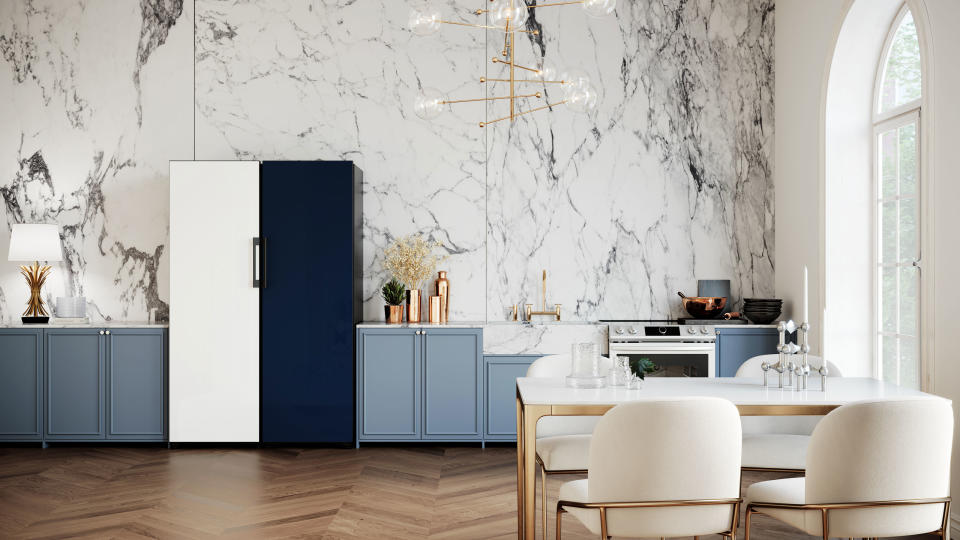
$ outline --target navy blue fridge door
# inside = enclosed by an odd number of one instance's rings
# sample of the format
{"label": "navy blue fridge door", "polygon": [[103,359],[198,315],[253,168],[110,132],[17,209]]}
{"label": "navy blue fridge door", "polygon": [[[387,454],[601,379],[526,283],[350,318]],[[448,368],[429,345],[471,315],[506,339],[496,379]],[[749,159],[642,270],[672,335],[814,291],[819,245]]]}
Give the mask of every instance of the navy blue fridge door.
{"label": "navy blue fridge door", "polygon": [[360,252],[360,173],[351,162],[286,162],[262,162],[261,173],[261,234],[264,241],[261,304],[261,441],[277,443],[348,443],[354,440],[354,328],[359,316],[361,265]]}

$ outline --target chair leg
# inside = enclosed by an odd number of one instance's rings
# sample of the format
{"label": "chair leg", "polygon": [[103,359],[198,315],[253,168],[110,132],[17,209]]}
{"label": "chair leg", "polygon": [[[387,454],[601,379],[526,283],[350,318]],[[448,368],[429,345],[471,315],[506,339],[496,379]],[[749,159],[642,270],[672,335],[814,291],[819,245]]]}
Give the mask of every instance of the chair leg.
{"label": "chair leg", "polygon": [[545,468],[541,464],[541,482],[542,504],[542,514],[543,540],[547,540],[547,474]]}
{"label": "chair leg", "polygon": [[556,516],[556,540],[561,540],[561,534],[562,516],[565,511],[558,506]]}
{"label": "chair leg", "polygon": [[609,536],[607,533],[606,508],[602,507],[600,509],[601,540],[607,540]]}
{"label": "chair leg", "polygon": [[745,540],[750,540],[751,527],[752,507],[748,506],[746,510],[745,523]]}
{"label": "chair leg", "polygon": [[828,516],[828,512],[826,508],[821,508],[822,520],[822,527],[823,537],[822,535],[823,540],[829,540]]}

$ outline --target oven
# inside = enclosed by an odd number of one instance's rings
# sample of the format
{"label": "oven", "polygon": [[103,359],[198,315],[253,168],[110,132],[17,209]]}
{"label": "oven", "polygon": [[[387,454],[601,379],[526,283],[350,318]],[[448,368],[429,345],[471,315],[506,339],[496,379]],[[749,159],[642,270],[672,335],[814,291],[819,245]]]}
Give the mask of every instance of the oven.
{"label": "oven", "polygon": [[615,355],[629,358],[632,362],[646,358],[657,368],[646,377],[715,377],[715,351],[716,331],[713,327],[701,325],[695,326],[687,326],[671,321],[610,321],[608,328],[608,349],[611,357]]}

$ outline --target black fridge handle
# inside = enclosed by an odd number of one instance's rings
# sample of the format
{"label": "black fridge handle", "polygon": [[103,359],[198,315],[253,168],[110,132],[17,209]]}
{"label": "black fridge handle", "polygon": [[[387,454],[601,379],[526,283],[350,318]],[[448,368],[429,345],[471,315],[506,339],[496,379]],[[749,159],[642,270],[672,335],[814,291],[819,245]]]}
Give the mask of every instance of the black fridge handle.
{"label": "black fridge handle", "polygon": [[261,237],[253,237],[253,288],[266,288],[266,239]]}

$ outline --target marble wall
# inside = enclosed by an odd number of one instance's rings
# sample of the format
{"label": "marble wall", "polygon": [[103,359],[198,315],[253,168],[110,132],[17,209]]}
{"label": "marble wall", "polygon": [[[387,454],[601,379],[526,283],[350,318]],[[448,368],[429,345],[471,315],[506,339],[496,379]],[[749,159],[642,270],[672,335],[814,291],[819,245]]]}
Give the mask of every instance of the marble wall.
{"label": "marble wall", "polygon": [[[67,258],[47,296],[80,291],[93,301],[96,314],[109,318],[139,318],[152,307],[166,311],[167,159],[352,159],[364,169],[365,318],[380,318],[381,251],[397,236],[418,232],[441,241],[449,256],[455,318],[502,320],[513,303],[539,303],[541,269],[548,269],[548,301],[563,303],[566,319],[679,316],[676,290],[694,291],[696,278],[731,278],[739,295],[764,295],[773,293],[773,0],[620,2],[615,16],[591,20],[577,6],[543,10],[528,22],[543,34],[518,41],[518,63],[537,65],[542,59],[587,70],[604,94],[599,109],[589,116],[559,108],[482,129],[476,123],[502,115],[503,104],[467,103],[429,124],[411,114],[420,87],[437,87],[456,99],[486,95],[478,78],[499,73],[489,59],[502,47],[502,34],[449,26],[430,37],[416,37],[406,29],[410,3],[396,0],[272,0],[142,0],[138,3],[103,0],[68,5],[52,0],[17,0],[0,3],[0,89],[9,88],[12,100],[0,100],[0,118],[18,127],[0,134],[0,183],[6,222],[55,221],[64,226]],[[0,315],[17,314],[25,288],[11,263],[0,264]],[[484,0],[434,0],[446,19],[473,22]],[[0,252],[8,237],[0,233]]]}
{"label": "marble wall", "polygon": [[24,222],[56,223],[62,228],[64,261],[57,266],[43,292],[51,305],[57,296],[84,295],[89,300],[88,312],[93,319],[144,320],[151,309],[164,318],[168,310],[168,160],[193,157],[192,3],[175,0],[65,2],[61,0],[3,0],[0,7],[0,213],[0,319],[18,318],[30,294],[14,263],[6,261],[10,224]]}

